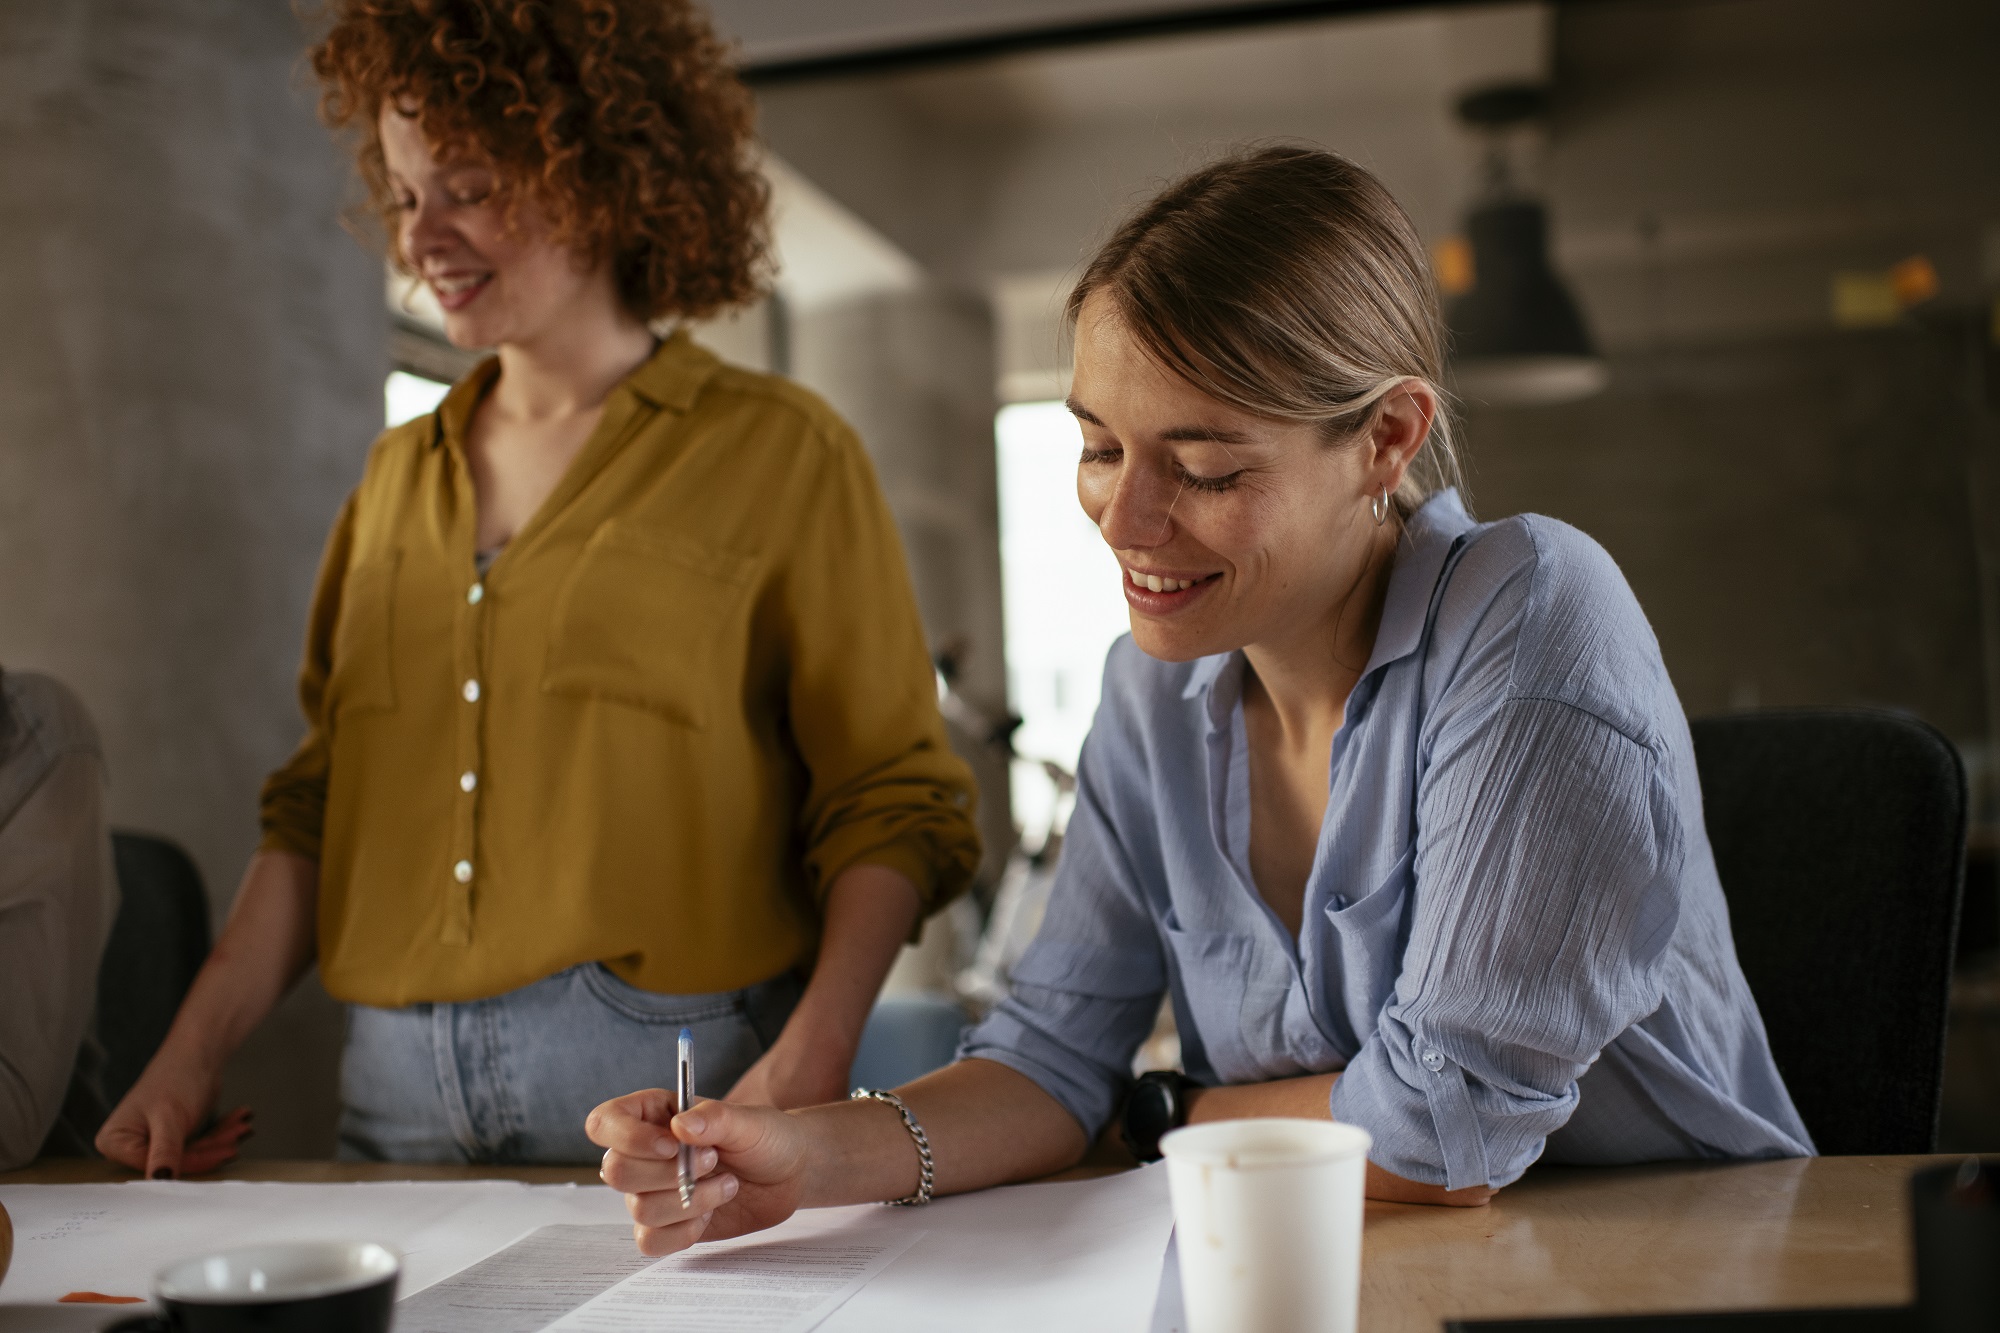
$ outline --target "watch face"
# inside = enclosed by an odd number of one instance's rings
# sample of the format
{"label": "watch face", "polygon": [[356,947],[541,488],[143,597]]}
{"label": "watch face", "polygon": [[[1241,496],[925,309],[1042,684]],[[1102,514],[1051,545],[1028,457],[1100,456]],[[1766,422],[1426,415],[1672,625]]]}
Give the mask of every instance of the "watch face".
{"label": "watch face", "polygon": [[1140,1083],[1134,1088],[1128,1104],[1125,1125],[1129,1146],[1135,1154],[1146,1160],[1157,1160],[1159,1153],[1158,1144],[1161,1137],[1176,1127],[1177,1111],[1172,1090],[1161,1083],[1148,1080]]}

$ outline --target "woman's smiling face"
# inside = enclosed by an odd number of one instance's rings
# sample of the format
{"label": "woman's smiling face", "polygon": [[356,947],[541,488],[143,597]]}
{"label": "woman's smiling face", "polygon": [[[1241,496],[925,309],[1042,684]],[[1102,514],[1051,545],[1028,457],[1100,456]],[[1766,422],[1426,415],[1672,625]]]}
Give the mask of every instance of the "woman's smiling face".
{"label": "woman's smiling face", "polygon": [[1071,409],[1081,424],[1085,445],[1078,472],[1078,498],[1122,566],[1132,632],[1139,647],[1155,659],[1181,661],[1245,647],[1323,636],[1359,584],[1384,533],[1369,517],[1369,502],[1384,483],[1392,493],[1408,457],[1384,461],[1365,439],[1330,446],[1317,425],[1261,417],[1221,403],[1164,368],[1142,349],[1106,297],[1093,293],[1078,314]]}
{"label": "woman's smiling face", "polygon": [[570,249],[549,241],[540,213],[526,200],[509,210],[496,172],[483,162],[436,158],[416,118],[385,104],[378,122],[386,170],[400,218],[396,243],[405,262],[434,293],[443,312],[446,336],[456,346],[472,348],[527,342],[554,329],[581,306],[602,302],[611,285],[606,271],[585,269]]}

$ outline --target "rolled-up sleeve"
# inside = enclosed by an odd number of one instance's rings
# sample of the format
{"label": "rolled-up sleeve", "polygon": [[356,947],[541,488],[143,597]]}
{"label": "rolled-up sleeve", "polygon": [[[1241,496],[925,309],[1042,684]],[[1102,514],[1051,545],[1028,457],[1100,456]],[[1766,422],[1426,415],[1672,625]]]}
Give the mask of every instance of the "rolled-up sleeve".
{"label": "rolled-up sleeve", "polygon": [[938,709],[935,679],[896,529],[859,441],[839,430],[826,440],[808,514],[782,580],[783,608],[790,640],[788,716],[807,770],[808,789],[800,814],[811,890],[821,899],[843,871],[857,864],[878,864],[899,871],[917,886],[926,913],[940,907],[968,886],[980,860],[980,841],[973,819],[975,792],[969,768],[951,750]]}
{"label": "rolled-up sleeve", "polygon": [[1092,1140],[1109,1119],[1128,1080],[1134,1055],[1152,1028],[1168,981],[1154,915],[1147,907],[1115,822],[1109,817],[1107,783],[1117,766],[1106,752],[1117,745],[1107,732],[1107,705],[1082,753],[1077,796],[1043,925],[1012,974],[1010,994],[964,1039],[959,1057],[993,1060],[1027,1076],[1071,1113]]}
{"label": "rolled-up sleeve", "polygon": [[1612,1038],[1659,1007],[1663,996],[1657,968],[1677,923],[1683,839],[1658,746],[1630,736],[1572,703],[1510,697],[1442,726],[1419,791],[1415,895],[1408,940],[1394,995],[1330,1095],[1332,1115],[1366,1128],[1374,1138],[1373,1161],[1406,1179],[1453,1188],[1506,1185],[1519,1177],[1576,1107],[1579,1079]]}

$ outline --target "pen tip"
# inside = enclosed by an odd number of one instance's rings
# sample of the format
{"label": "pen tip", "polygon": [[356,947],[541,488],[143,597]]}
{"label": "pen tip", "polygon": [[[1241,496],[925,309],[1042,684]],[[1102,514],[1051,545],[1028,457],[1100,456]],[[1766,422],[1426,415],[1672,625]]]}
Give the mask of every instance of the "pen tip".
{"label": "pen tip", "polygon": [[689,1027],[684,1026],[680,1029],[679,1040],[682,1044],[692,1043],[692,1033]]}

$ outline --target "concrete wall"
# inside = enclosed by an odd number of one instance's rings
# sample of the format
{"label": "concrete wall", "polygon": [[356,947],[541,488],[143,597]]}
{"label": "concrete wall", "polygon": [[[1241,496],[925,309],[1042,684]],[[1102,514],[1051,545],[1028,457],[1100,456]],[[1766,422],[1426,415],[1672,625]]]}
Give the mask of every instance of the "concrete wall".
{"label": "concrete wall", "polygon": [[1606,546],[1621,566],[1653,625],[1684,707],[1693,715],[1788,705],[1849,704],[1896,708],[1920,715],[1962,743],[1977,745],[1985,735],[1978,586],[1966,462],[1976,431],[1961,393],[1967,339],[1942,329],[1914,328],[1863,333],[1803,335],[1746,346],[1694,347],[1614,355],[1612,388],[1600,398],[1549,409],[1472,409],[1467,416],[1473,501],[1482,516],[1537,510],[1577,524]]}
{"label": "concrete wall", "polygon": [[[301,733],[292,687],[309,588],[325,531],[381,423],[386,334],[380,268],[338,225],[349,171],[318,125],[296,74],[305,39],[288,6],[261,0],[11,0],[0,8],[0,664],[60,675],[90,704],[107,744],[114,824],[168,835],[195,854],[220,920],[256,838],[256,788]],[[339,1013],[310,982],[231,1067],[224,1097],[258,1107],[260,1152],[298,1156],[330,1150]]]}

